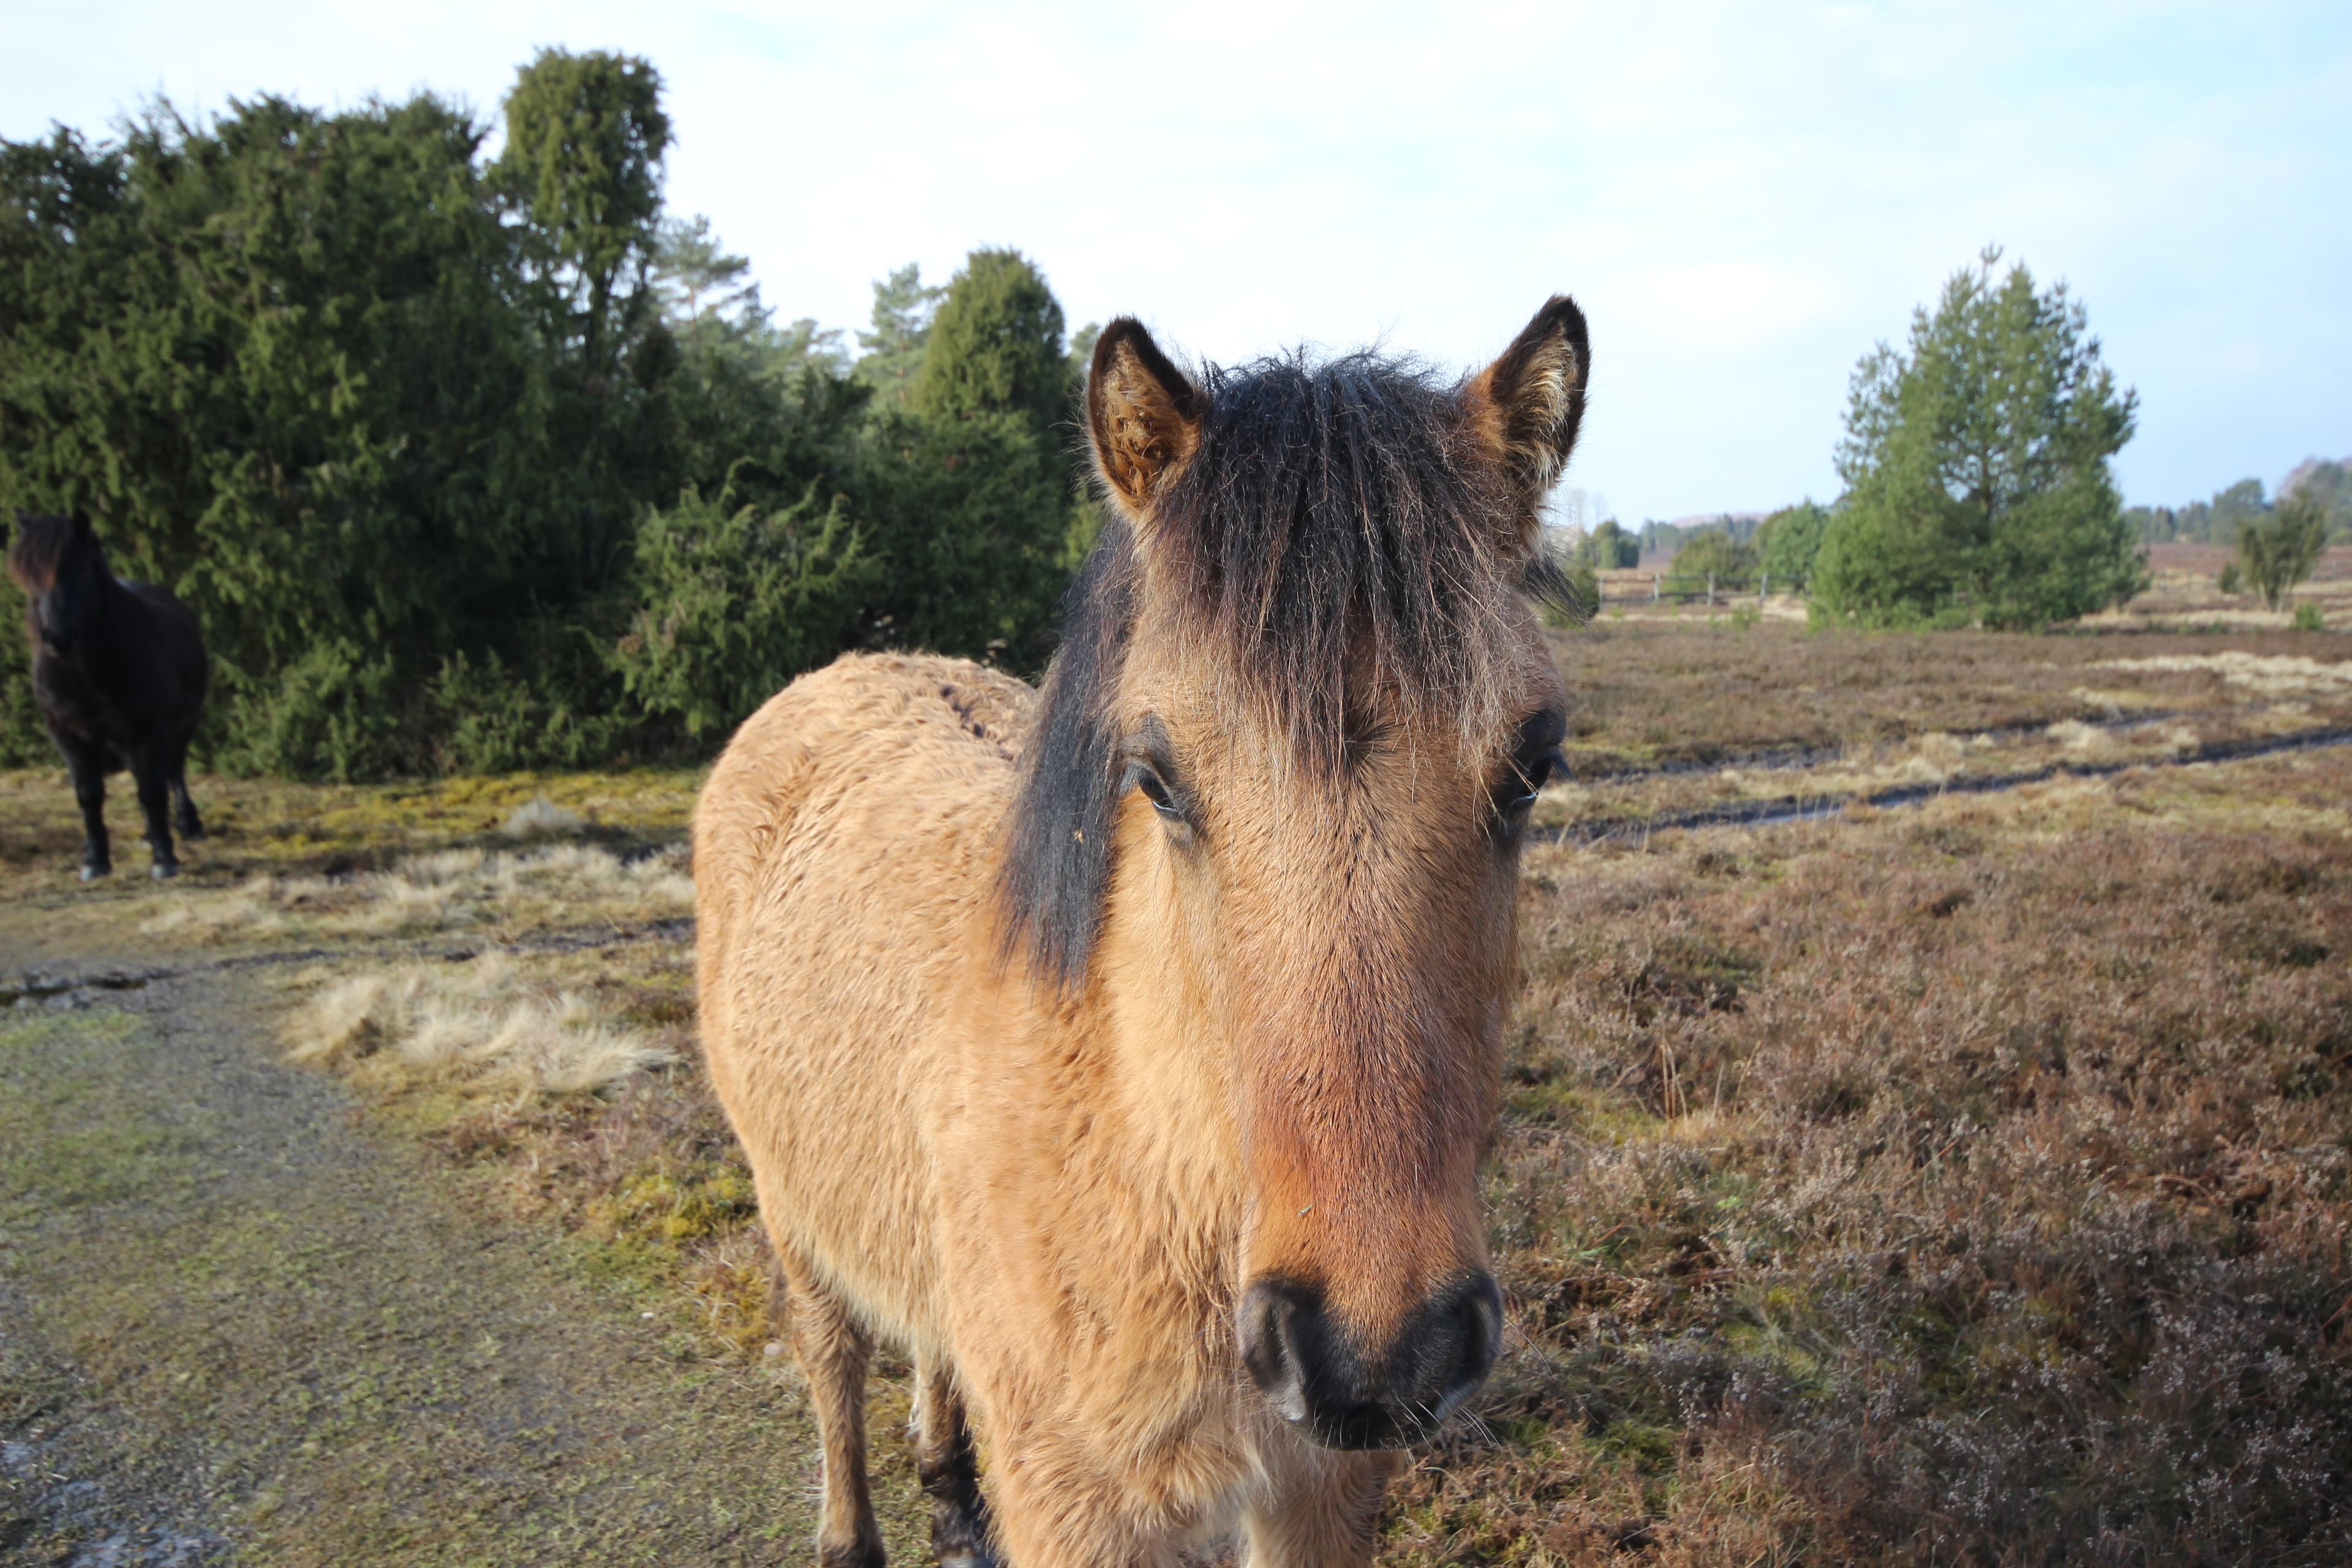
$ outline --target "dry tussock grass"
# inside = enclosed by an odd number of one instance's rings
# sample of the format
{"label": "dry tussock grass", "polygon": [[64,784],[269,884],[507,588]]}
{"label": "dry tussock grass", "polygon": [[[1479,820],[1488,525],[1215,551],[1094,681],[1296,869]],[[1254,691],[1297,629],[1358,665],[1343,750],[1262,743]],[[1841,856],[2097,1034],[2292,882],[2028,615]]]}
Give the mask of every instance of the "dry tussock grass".
{"label": "dry tussock grass", "polygon": [[347,1067],[369,1059],[380,1074],[388,1068],[400,1076],[485,1088],[560,1095],[600,1093],[643,1069],[674,1060],[672,1050],[644,1034],[609,1020],[583,993],[538,984],[512,957],[494,952],[462,962],[420,963],[354,975],[329,983],[294,1014],[286,1030],[291,1058],[300,1062]]}
{"label": "dry tussock grass", "polygon": [[152,935],[210,942],[293,935],[391,937],[478,925],[672,918],[690,912],[694,893],[683,844],[631,861],[594,846],[562,845],[529,851],[449,850],[404,859],[388,871],[337,877],[260,875],[226,889],[192,889],[168,900],[141,928]]}
{"label": "dry tussock grass", "polygon": [[1514,1331],[1481,1418],[1405,1481],[1391,1562],[2047,1563],[2342,1563],[2352,1550],[2352,757],[2325,754],[2133,775],[1764,833],[1665,835],[1642,848],[1539,849],[1528,861],[1528,972],[1509,1061],[1507,1112],[1486,1188]]}
{"label": "dry tussock grass", "polygon": [[2219,674],[2226,683],[2269,698],[2310,693],[2336,694],[2352,692],[2352,660],[2331,662],[2306,656],[2258,654],[2240,648],[2207,654],[2172,654],[2101,661],[2095,668],[2113,670],[2172,672],[2210,671]]}

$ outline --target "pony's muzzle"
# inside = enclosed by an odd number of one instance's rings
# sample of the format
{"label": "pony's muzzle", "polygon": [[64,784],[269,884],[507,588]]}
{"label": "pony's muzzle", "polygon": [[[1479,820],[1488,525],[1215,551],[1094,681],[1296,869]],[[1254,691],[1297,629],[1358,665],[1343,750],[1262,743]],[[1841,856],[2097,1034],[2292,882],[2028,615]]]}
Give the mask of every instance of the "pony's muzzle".
{"label": "pony's muzzle", "polygon": [[1367,1346],[1328,1310],[1319,1288],[1280,1277],[1261,1278],[1246,1290],[1239,1314],[1241,1352],[1251,1377],[1278,1414],[1317,1444],[1339,1450],[1394,1447],[1433,1431],[1484,1382],[1498,1352],[1502,1317],[1499,1291],[1490,1273],[1482,1270],[1458,1277],[1422,1302],[1389,1346]]}

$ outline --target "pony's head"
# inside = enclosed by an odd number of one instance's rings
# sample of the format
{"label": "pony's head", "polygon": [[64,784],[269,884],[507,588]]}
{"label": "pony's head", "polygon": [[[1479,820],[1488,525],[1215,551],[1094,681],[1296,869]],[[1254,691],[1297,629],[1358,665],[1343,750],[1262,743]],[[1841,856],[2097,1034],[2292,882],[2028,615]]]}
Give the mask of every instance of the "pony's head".
{"label": "pony's head", "polygon": [[108,569],[87,512],[78,510],[68,517],[17,511],[16,535],[8,555],[9,573],[28,599],[28,627],[41,647],[62,656],[75,651],[98,605]]}
{"label": "pony's head", "polygon": [[1552,578],[1538,548],[1539,503],[1574,446],[1590,362],[1581,312],[1556,297],[1491,366],[1454,385],[1369,354],[1315,363],[1295,356],[1189,376],[1131,320],[1114,321],[1097,342],[1085,402],[1095,461],[1115,514],[1076,589],[1013,815],[1003,879],[1006,952],[1044,986],[1112,1009],[1129,1034],[1161,1041],[1211,1092],[1243,1172],[1234,1323],[1242,1362],[1276,1410],[1317,1442],[1341,1447],[1391,1447],[1444,1418],[1482,1382],[1497,1352],[1502,1306],[1486,1258],[1475,1174],[1495,1110],[1499,1028],[1513,975],[1517,865],[1528,813],[1564,733],[1564,689],[1528,597]]}

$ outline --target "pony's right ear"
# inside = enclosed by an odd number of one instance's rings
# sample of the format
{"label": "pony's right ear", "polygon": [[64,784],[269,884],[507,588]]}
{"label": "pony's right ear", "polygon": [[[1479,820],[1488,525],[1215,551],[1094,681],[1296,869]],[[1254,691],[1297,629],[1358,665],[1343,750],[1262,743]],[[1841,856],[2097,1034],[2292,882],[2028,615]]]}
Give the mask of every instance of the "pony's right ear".
{"label": "pony's right ear", "polygon": [[1086,394],[1089,436],[1096,465],[1106,485],[1128,512],[1140,520],[1163,482],[1180,469],[1199,446],[1206,400],[1197,386],[1162,353],[1141,324],[1131,317],[1119,317],[1104,328],[1095,345]]}
{"label": "pony's right ear", "polygon": [[91,520],[86,508],[76,506],[71,514],[72,525],[77,534],[85,537],[89,536],[92,531]]}

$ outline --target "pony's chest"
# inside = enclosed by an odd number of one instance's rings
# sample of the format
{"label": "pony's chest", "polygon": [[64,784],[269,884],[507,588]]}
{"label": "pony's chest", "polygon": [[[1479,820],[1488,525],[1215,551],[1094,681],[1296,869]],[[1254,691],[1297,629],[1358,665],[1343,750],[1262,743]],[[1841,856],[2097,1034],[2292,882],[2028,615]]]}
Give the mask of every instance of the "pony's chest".
{"label": "pony's chest", "polygon": [[132,739],[131,727],[119,707],[113,703],[80,663],[44,652],[35,657],[35,698],[50,727],[87,741],[121,743]]}

